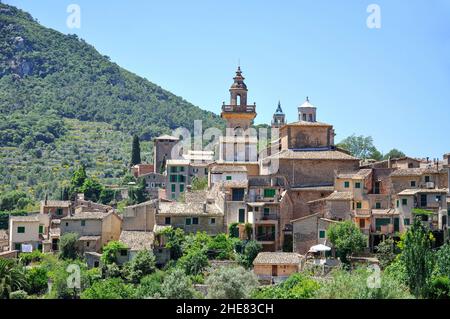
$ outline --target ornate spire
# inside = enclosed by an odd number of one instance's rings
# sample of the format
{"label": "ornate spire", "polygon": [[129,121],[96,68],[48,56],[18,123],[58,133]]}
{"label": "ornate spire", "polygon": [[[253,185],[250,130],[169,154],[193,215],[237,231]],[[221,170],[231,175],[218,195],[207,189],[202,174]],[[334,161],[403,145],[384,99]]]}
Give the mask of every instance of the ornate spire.
{"label": "ornate spire", "polygon": [[278,106],[276,110],[275,114],[284,114],[281,107],[281,103],[279,100],[278,105]]}

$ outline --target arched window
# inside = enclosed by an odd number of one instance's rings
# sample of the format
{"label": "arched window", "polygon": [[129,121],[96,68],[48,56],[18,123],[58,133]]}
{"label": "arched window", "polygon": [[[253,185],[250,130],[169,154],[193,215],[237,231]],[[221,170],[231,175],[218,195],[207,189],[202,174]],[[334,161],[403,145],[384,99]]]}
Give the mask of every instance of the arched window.
{"label": "arched window", "polygon": [[241,105],[241,95],[239,94],[237,94],[236,99],[236,103],[237,105]]}

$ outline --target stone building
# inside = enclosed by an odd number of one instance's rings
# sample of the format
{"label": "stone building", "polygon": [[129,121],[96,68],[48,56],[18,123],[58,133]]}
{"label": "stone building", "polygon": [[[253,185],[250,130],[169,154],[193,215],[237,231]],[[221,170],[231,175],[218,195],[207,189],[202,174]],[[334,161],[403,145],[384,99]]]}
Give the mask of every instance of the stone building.
{"label": "stone building", "polygon": [[[179,138],[168,135],[163,135],[154,139],[154,171],[156,173],[163,173],[166,168],[166,161],[171,159],[175,157],[172,151],[179,141]],[[181,156],[183,150],[180,150],[181,154],[180,152],[176,157]]]}
{"label": "stone building", "polygon": [[208,196],[208,191],[193,191],[191,192],[186,192],[184,202],[160,201],[158,210],[155,216],[157,226],[170,226],[174,228],[181,228],[187,233],[195,233],[199,231],[204,231],[212,236],[221,233],[226,232],[224,224],[224,213],[216,206],[215,199]]}
{"label": "stone building", "polygon": [[225,136],[221,136],[219,140],[219,162],[257,162],[257,145],[258,141],[256,132],[251,127],[253,121],[256,116],[256,104],[250,105],[247,104],[247,96],[248,90],[243,77],[239,66],[230,89],[230,104],[223,103],[222,108],[221,117],[226,121],[226,132]]}

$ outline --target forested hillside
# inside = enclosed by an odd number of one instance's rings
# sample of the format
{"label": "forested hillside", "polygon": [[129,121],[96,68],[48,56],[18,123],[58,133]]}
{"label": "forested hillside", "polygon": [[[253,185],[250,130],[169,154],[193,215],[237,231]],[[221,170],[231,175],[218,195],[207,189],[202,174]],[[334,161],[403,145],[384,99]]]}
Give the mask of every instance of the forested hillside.
{"label": "forested hillside", "polygon": [[[66,35],[42,26],[27,13],[8,5],[0,4],[0,179],[1,189],[20,187],[24,185],[40,185],[43,173],[70,167],[84,160],[88,170],[98,172],[101,177],[106,174],[99,163],[115,161],[113,176],[118,174],[117,164],[125,170],[129,154],[124,153],[131,142],[131,134],[137,134],[143,141],[149,141],[156,136],[181,126],[192,129],[194,119],[202,119],[204,128],[223,125],[220,117],[193,105],[143,78],[124,70],[83,40],[74,35]],[[90,137],[79,141],[76,151],[70,143],[75,137],[74,132],[85,133]],[[58,175],[52,174],[53,183],[61,182]],[[90,149],[89,153],[83,153],[79,147]],[[79,131],[83,125],[90,130]],[[105,149],[110,153],[104,157]],[[103,138],[99,144],[97,138]],[[102,161],[95,160],[100,156]],[[94,132],[99,135],[95,139]],[[51,188],[56,186],[46,185]]]}

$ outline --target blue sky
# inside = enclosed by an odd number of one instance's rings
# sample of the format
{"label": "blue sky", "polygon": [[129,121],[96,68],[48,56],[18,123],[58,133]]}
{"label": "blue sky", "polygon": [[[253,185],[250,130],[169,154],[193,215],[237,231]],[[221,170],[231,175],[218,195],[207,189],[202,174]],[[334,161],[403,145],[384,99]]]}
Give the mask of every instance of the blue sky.
{"label": "blue sky", "polygon": [[[335,125],[338,141],[351,134],[371,135],[380,151],[386,152],[395,147],[412,156],[441,158],[443,153],[450,152],[450,0],[418,0],[290,1],[232,0],[223,1],[199,0],[167,0],[163,1],[135,0],[126,1],[86,0],[6,0],[6,2],[29,12],[44,25],[65,33],[76,33],[121,66],[152,81],[202,108],[219,113],[222,101],[229,101],[228,90],[239,60],[249,89],[249,102],[257,104],[257,123],[269,123],[279,99],[289,122],[297,120],[297,107],[309,96],[312,103],[318,107],[318,120]],[[81,9],[81,29],[69,29],[66,24],[68,4],[77,3]],[[366,24],[368,6],[373,3],[378,4],[381,10],[381,29],[369,29]]]}

